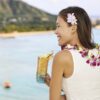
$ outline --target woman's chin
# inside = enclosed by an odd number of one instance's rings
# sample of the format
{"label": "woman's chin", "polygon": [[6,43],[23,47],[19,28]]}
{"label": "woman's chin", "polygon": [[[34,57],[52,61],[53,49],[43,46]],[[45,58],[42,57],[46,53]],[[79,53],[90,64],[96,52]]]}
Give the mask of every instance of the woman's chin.
{"label": "woman's chin", "polygon": [[58,44],[59,46],[63,46],[65,44],[59,43]]}
{"label": "woman's chin", "polygon": [[58,40],[58,45],[62,47],[63,46],[65,46],[65,42],[59,41]]}
{"label": "woman's chin", "polygon": [[57,44],[60,46],[62,46],[62,44],[60,43]]}

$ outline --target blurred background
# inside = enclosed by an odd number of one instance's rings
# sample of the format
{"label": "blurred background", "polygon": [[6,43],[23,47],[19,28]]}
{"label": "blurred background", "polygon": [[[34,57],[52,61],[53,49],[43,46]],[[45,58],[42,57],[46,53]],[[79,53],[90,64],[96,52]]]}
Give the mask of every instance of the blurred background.
{"label": "blurred background", "polygon": [[91,3],[91,0],[83,0],[85,1],[79,0],[42,0],[44,1],[38,0],[0,0],[0,32],[10,32],[17,31],[21,32],[25,31],[29,31],[50,30],[54,30],[55,28],[55,23],[56,17],[58,13],[60,10],[69,6],[79,6],[84,8],[87,12],[91,18],[93,27],[100,28],[100,15],[99,11],[100,7],[100,1],[98,0],[93,0]]}
{"label": "blurred background", "polygon": [[[49,53],[53,50],[54,54],[60,50],[60,47],[58,46],[57,39],[54,33],[55,27],[55,23],[57,15],[61,9],[65,8],[69,6],[79,6],[85,9],[89,15],[91,19],[93,28],[92,32],[93,34],[93,38],[95,42],[100,44],[100,0],[49,0],[0,0],[0,100],[49,100],[49,92],[48,94],[49,89],[46,85],[41,83],[41,84],[36,81],[37,61],[38,56]],[[48,72],[50,75],[51,71],[52,59],[49,63],[48,68]],[[8,83],[12,87],[8,88],[5,88],[5,83]]]}

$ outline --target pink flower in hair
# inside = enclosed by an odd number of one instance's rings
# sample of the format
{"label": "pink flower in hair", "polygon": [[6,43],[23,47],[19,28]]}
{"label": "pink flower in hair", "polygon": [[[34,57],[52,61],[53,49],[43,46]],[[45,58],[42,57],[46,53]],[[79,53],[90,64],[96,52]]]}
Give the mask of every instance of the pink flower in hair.
{"label": "pink flower in hair", "polygon": [[73,25],[77,24],[77,20],[73,12],[72,14],[70,13],[68,13],[67,16],[67,22],[72,24]]}

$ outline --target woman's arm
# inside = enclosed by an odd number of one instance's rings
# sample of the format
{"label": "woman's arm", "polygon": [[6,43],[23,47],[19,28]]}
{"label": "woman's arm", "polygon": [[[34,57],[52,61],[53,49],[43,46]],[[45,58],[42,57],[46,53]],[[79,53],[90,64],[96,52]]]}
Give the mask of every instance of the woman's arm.
{"label": "woman's arm", "polygon": [[[51,79],[48,73],[45,78],[45,82],[48,87],[50,86],[50,83]],[[62,95],[60,96],[61,100],[67,100],[65,95]]]}
{"label": "woman's arm", "polygon": [[52,68],[52,76],[50,84],[50,92],[49,90],[50,95],[50,99],[48,100],[62,100],[60,99],[65,100],[65,96],[61,96],[62,81],[64,70],[65,68],[68,64],[69,59],[68,61],[69,54],[66,53],[68,52],[61,51],[57,53],[54,58]]}

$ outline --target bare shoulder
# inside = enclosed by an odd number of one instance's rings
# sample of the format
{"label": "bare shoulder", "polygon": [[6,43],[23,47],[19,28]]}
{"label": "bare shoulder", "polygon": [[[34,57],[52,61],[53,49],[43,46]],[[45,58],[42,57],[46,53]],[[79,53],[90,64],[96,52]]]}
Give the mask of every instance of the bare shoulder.
{"label": "bare shoulder", "polygon": [[73,59],[71,54],[70,51],[66,50],[63,50],[59,52],[55,55],[53,63],[53,69],[57,70],[59,72],[63,72],[64,77],[68,77],[72,75],[73,69],[73,65],[74,67],[73,63]]}
{"label": "bare shoulder", "polygon": [[63,51],[60,51],[57,53],[56,54],[54,57],[55,62],[56,60],[59,61],[68,62],[72,59],[72,55],[71,55],[70,51],[66,50],[61,50]]}

